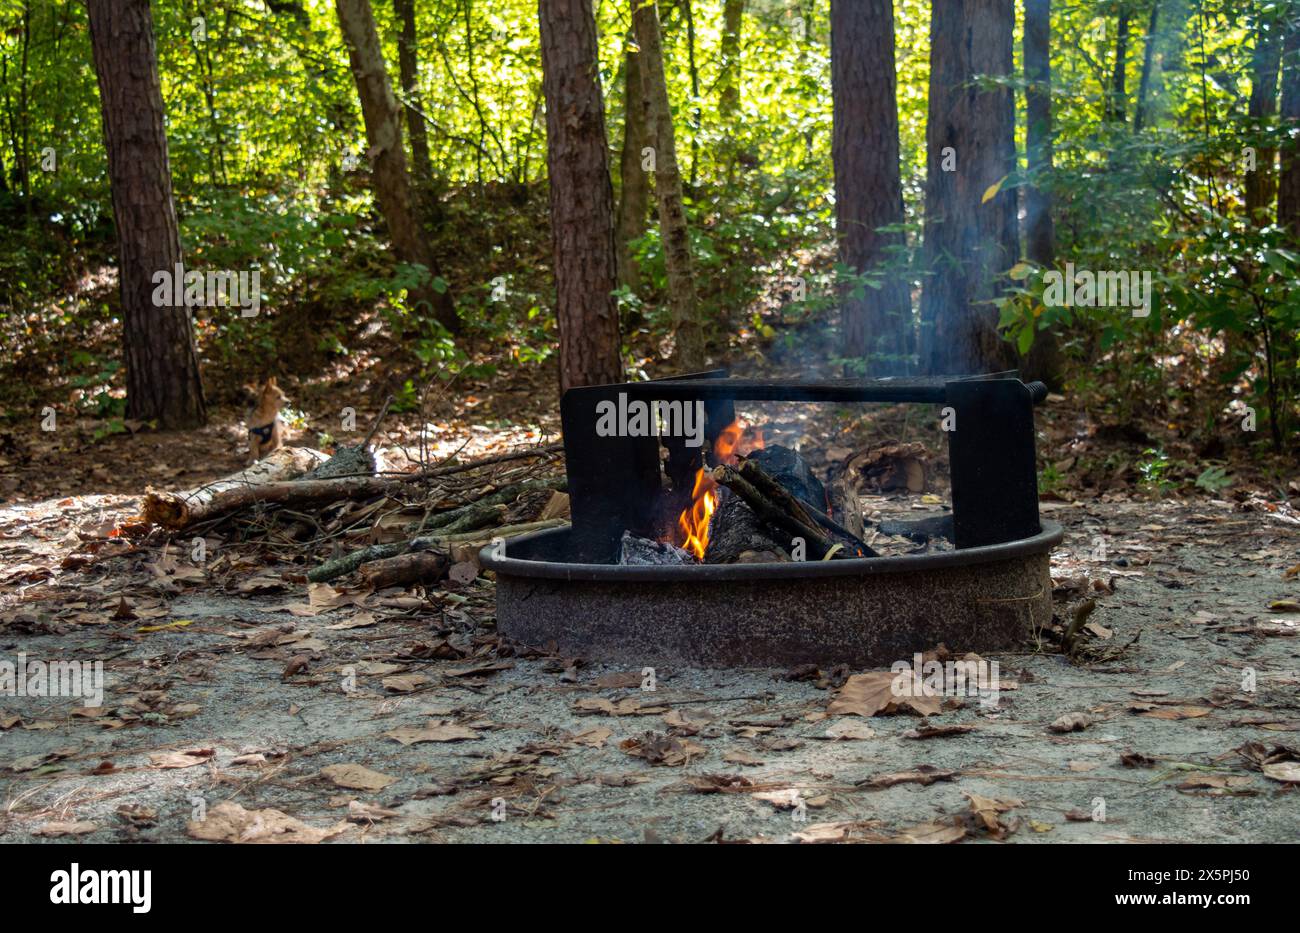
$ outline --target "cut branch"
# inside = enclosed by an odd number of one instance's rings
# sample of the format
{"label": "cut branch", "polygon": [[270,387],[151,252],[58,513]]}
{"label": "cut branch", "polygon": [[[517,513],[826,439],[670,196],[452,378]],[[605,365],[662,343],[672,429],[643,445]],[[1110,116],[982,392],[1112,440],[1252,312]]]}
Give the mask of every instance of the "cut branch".
{"label": "cut branch", "polygon": [[726,486],[734,493],[742,498],[755,514],[764,522],[790,536],[803,538],[807,543],[811,556],[817,559],[824,559],[834,546],[834,542],[807,519],[807,514],[795,504],[799,512],[793,512],[763,493],[733,467],[721,465],[713,469],[712,476],[715,482]]}

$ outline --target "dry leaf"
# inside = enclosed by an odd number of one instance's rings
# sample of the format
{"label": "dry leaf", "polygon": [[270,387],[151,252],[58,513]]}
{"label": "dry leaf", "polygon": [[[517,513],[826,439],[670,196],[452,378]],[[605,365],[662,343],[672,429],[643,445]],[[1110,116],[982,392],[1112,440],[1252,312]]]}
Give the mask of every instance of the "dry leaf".
{"label": "dry leaf", "polygon": [[381,774],[354,763],[330,765],[322,768],[320,774],[337,786],[349,789],[368,791],[379,791],[396,782],[397,778]]}
{"label": "dry leaf", "polygon": [[94,832],[100,827],[91,821],[52,821],[41,825],[32,831],[32,836],[57,837],[69,835],[83,835]]}
{"label": "dry leaf", "polygon": [[976,727],[972,725],[946,725],[944,726],[930,726],[905,731],[901,734],[903,738],[919,740],[948,737],[965,734],[975,731]]}
{"label": "dry leaf", "polygon": [[785,789],[752,793],[751,797],[762,802],[768,803],[779,810],[785,810],[794,809],[798,806],[801,799],[801,794],[798,788],[783,788]]}
{"label": "dry leaf", "polygon": [[935,715],[941,711],[941,698],[937,696],[913,696],[895,691],[895,682],[901,676],[910,687],[912,683],[910,675],[897,675],[889,671],[874,671],[850,676],[826,710],[831,715],[855,715],[869,717],[882,713],[892,713],[904,710],[909,710],[924,716]]}
{"label": "dry leaf", "polygon": [[400,815],[397,811],[382,808],[376,805],[368,804],[352,799],[348,804],[348,821],[363,823],[377,822]]}
{"label": "dry leaf", "polygon": [[966,829],[960,825],[935,822],[928,822],[904,830],[894,841],[902,843],[921,844],[947,844],[954,843],[965,837]]}
{"label": "dry leaf", "polygon": [[1001,823],[999,814],[1010,811],[1015,808],[1023,806],[1023,802],[1017,799],[1003,800],[985,797],[971,792],[963,791],[963,796],[967,797],[970,804],[970,809],[976,820],[978,825],[982,825],[988,832],[998,838],[1002,838],[1010,831],[1009,827]]}
{"label": "dry leaf", "polygon": [[276,809],[248,810],[234,802],[223,802],[210,809],[204,820],[187,823],[187,833],[191,838],[208,841],[249,844],[268,844],[291,843],[316,844],[339,834],[348,828],[345,822],[326,829],[313,827]]}
{"label": "dry leaf", "polygon": [[584,745],[596,748],[601,748],[612,735],[612,730],[606,727],[592,727],[576,734],[569,740],[575,744]]}
{"label": "dry leaf", "polygon": [[1091,725],[1091,719],[1086,714],[1079,712],[1063,714],[1050,724],[1049,731],[1056,733],[1067,733],[1084,730]]}
{"label": "dry leaf", "polygon": [[385,689],[391,692],[402,693],[411,692],[426,684],[431,683],[432,679],[424,675],[416,673],[396,675],[383,678],[381,682]]}
{"label": "dry leaf", "polygon": [[886,788],[905,783],[916,783],[926,786],[939,781],[947,781],[952,780],[958,772],[947,770],[943,770],[930,765],[921,765],[915,770],[885,774],[859,782],[859,786],[865,786],[873,788]]}
{"label": "dry leaf", "polygon": [[397,741],[405,746],[426,742],[450,742],[480,738],[480,734],[472,729],[456,724],[430,720],[425,727],[400,727],[384,733],[384,735]]}
{"label": "dry leaf", "polygon": [[641,758],[651,764],[673,767],[682,765],[705,754],[707,750],[702,746],[689,740],[652,732],[645,732],[642,736],[625,740],[618,746],[630,755]]}
{"label": "dry leaf", "polygon": [[202,764],[213,758],[215,754],[214,749],[191,749],[183,751],[156,753],[150,756],[151,766],[158,769],[175,769],[186,768]]}
{"label": "dry leaf", "polygon": [[1263,765],[1262,770],[1265,776],[1273,780],[1286,783],[1300,783],[1300,761],[1282,761]]}
{"label": "dry leaf", "polygon": [[1175,721],[1193,718],[1198,718],[1208,715],[1212,712],[1211,708],[1191,706],[1181,706],[1159,707],[1137,710],[1137,706],[1144,706],[1148,704],[1135,704],[1133,708],[1143,717],[1164,720]]}
{"label": "dry leaf", "polygon": [[875,731],[857,719],[841,719],[827,727],[825,734],[829,738],[837,740],[865,740],[875,737]]}

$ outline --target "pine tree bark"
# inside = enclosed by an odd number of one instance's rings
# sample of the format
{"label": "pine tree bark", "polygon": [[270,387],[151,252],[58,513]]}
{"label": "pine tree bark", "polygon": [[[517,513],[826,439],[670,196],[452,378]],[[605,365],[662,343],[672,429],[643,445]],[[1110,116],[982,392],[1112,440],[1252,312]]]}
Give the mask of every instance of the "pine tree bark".
{"label": "pine tree bark", "polygon": [[[1257,25],[1251,60],[1251,88],[1248,106],[1248,113],[1252,126],[1258,128],[1267,123],[1277,112],[1278,82],[1281,54],[1281,25],[1271,18],[1262,18]],[[1277,151],[1272,147],[1256,145],[1256,168],[1245,175],[1245,210],[1250,223],[1256,226],[1266,223],[1276,191],[1275,161]]]}
{"label": "pine tree bark", "polygon": [[[1025,254],[1027,259],[1046,270],[1055,263],[1054,225],[1051,212],[1052,202],[1049,188],[1053,159],[1050,50],[1050,0],[1024,0],[1023,52],[1026,85],[1026,139],[1027,167],[1030,183],[1025,189]],[[1042,381],[1056,391],[1061,387],[1062,365],[1058,335],[1054,327],[1035,331],[1034,341],[1022,365],[1022,374],[1025,379]]]}
{"label": "pine tree bark", "polygon": [[560,391],[576,386],[606,384],[622,381],[621,352],[617,301],[614,295],[618,280],[612,188],[609,175],[603,99],[600,85],[596,27],[591,0],[538,0],[546,116],[550,204],[560,346]]}
{"label": "pine tree bark", "polygon": [[702,370],[706,360],[704,331],[699,320],[689,236],[682,194],[682,182],[663,66],[662,45],[657,4],[652,0],[634,0],[633,25],[641,55],[641,75],[649,113],[648,134],[654,151],[655,167],[654,171],[660,230],[668,281],[668,296],[675,333],[674,363],[680,371]]}
{"label": "pine tree bark", "polygon": [[646,232],[650,194],[649,175],[642,167],[642,150],[648,145],[646,100],[643,90],[639,54],[632,48],[630,35],[624,58],[624,132],[620,164],[620,193],[616,224],[620,283],[634,289],[640,286],[640,269],[631,253],[630,244]]}
{"label": "pine tree bark", "polygon": [[[1280,167],[1277,197],[1277,224],[1288,234],[1293,247],[1300,246],[1300,145],[1293,134],[1281,149]],[[1281,99],[1279,115],[1282,125],[1294,134],[1300,129],[1300,25],[1289,21],[1284,28],[1281,64]]]}
{"label": "pine tree bark", "polygon": [[183,302],[183,282],[169,290],[179,301],[154,306],[155,274],[163,271],[172,277],[183,259],[172,187],[150,0],[87,0],[93,57],[98,80],[117,238],[128,417],[172,429],[200,427],[207,420],[190,309]]}
{"label": "pine tree bark", "polygon": [[399,76],[403,90],[402,98],[411,146],[413,171],[417,188],[426,192],[431,191],[433,184],[432,165],[428,145],[428,138],[419,91],[417,37],[414,0],[393,0],[394,12],[401,29],[398,39]]}
{"label": "pine tree bark", "polygon": [[1009,77],[1012,71],[1013,0],[935,0],[932,6],[924,244],[925,267],[930,272],[922,293],[923,364],[931,374],[960,374],[1003,370],[1014,364],[1014,353],[996,331],[998,312],[987,303],[1006,287],[1005,273],[1019,256],[1015,189],[1003,185],[985,202],[985,194],[1015,170],[1013,95],[1009,87],[983,88],[974,81],[976,75]]}
{"label": "pine tree bark", "polygon": [[[431,277],[441,277],[441,270],[419,227],[413,207],[410,182],[401,134],[400,111],[389,80],[369,0],[335,0],[335,5],[362,109],[370,155],[372,186],[379,209],[384,218],[395,254],[403,262],[423,266]],[[450,288],[439,291],[430,283],[412,290],[413,305],[428,304],[436,320],[451,332],[459,333],[460,325]]]}
{"label": "pine tree bark", "polygon": [[[832,0],[830,12],[833,109],[832,149],[836,192],[836,219],[840,261],[857,274],[870,274],[891,260],[890,251],[903,245],[902,233],[881,228],[901,224],[904,218],[900,173],[892,0]],[[861,287],[862,297],[854,297],[847,288],[842,296],[841,321],[844,357],[865,360],[867,375],[879,376],[906,373],[912,348],[910,299],[906,283],[898,272],[885,273],[879,288]]]}

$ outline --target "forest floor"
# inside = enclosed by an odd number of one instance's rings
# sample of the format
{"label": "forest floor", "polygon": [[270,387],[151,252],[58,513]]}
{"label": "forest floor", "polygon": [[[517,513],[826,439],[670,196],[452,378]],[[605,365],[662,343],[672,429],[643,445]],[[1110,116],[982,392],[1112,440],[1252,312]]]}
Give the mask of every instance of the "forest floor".
{"label": "forest floor", "polygon": [[[182,437],[145,432],[96,445],[95,457],[68,456],[84,473],[25,467],[0,518],[0,660],[104,660],[104,699],[0,697],[0,840],[179,841],[191,838],[368,841],[1077,841],[1296,842],[1300,803],[1294,782],[1300,715],[1299,515],[1285,496],[1268,490],[1151,499],[1121,485],[1068,489],[1080,457],[1062,437],[1051,441],[1068,486],[1041,505],[1068,533],[1052,557],[1058,617],[1087,596],[1097,598],[1087,650],[1072,660],[1036,644],[996,657],[1004,685],[997,707],[951,702],[936,716],[831,716],[827,710],[847,672],[658,670],[655,691],[641,690],[641,673],[521,650],[494,635],[493,583],[487,578],[416,592],[333,589],[329,599],[309,599],[298,564],[275,564],[217,577],[148,541],[118,543],[101,560],[76,557],[128,528],[145,484],[189,487],[240,466],[239,430],[231,422]],[[444,444],[478,454],[534,441],[555,429],[543,406],[527,419],[521,394],[446,415]],[[1056,733],[1048,726],[1072,712],[1089,718],[1082,731]],[[1133,467],[1123,458],[1091,456],[1113,477]],[[1059,411],[1046,429],[1077,422],[1078,412]],[[493,426],[514,405],[514,430]]]}

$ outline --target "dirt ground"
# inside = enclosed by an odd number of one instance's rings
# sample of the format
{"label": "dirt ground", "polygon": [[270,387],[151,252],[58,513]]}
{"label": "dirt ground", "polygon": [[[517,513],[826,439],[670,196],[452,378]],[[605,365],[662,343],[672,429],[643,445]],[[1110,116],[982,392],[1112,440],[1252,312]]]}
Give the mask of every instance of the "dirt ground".
{"label": "dirt ground", "polygon": [[[935,716],[827,714],[846,672],[657,670],[653,690],[643,689],[642,673],[589,665],[504,644],[492,632],[493,583],[485,577],[424,592],[307,591],[300,566],[254,567],[190,560],[189,543],[162,553],[114,532],[139,503],[128,497],[87,496],[0,509],[0,660],[102,660],[106,676],[103,701],[0,695],[0,841],[184,841],[190,839],[409,842],[666,842],[733,841],[1294,842],[1300,839],[1300,799],[1294,782],[1300,721],[1299,519],[1288,508],[1227,501],[1043,503],[1044,514],[1068,529],[1052,563],[1061,619],[1088,595],[1098,599],[1084,652],[1072,661],[1037,644],[998,657],[1002,687],[996,709],[952,699]],[[1049,725],[1072,712],[1087,716],[1081,731],[1052,732]]]}

